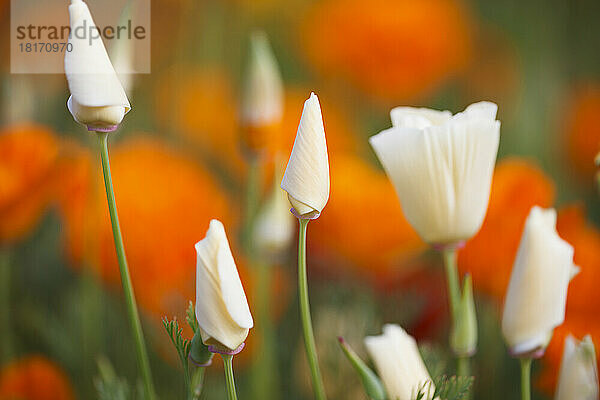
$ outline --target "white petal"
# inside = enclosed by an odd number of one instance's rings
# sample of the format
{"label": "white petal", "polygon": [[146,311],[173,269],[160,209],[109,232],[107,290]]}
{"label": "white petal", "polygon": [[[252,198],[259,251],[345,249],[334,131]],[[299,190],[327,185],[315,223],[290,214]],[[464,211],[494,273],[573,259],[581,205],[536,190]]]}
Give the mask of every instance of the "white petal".
{"label": "white petal", "polygon": [[465,116],[471,118],[485,119],[493,122],[496,118],[498,107],[495,103],[490,102],[486,101],[475,103],[468,106],[463,113],[456,114],[459,116]]}
{"label": "white petal", "polygon": [[292,152],[280,187],[289,194],[293,207],[301,214],[317,211],[321,212],[328,201],[330,188],[328,155],[322,116],[319,101],[315,94],[311,93],[310,97],[305,103]]}
{"label": "white petal", "polygon": [[273,54],[266,34],[261,32],[253,35],[251,41],[251,49],[250,62],[242,105],[242,121],[246,124],[252,126],[263,126],[272,124],[281,120],[283,113],[283,85],[281,75],[275,58]]}
{"label": "white petal", "polygon": [[284,192],[277,186],[275,186],[269,198],[259,212],[255,219],[254,228],[253,239],[256,246],[261,252],[273,254],[282,252],[288,247],[294,235],[295,224],[289,209],[289,204]]}
{"label": "white petal", "polygon": [[244,342],[253,323],[246,299],[233,258],[231,254],[223,226],[219,221],[212,220],[206,238],[196,244],[197,259],[196,284],[196,315],[199,325],[203,331],[203,340],[211,344],[218,343],[231,349],[235,349]]}
{"label": "white petal", "polygon": [[[378,373],[381,378],[390,398],[400,400],[413,400],[418,392],[431,378],[421,358],[416,341],[399,326],[395,325],[386,325],[383,329],[383,334],[378,336],[365,337],[365,344],[369,353],[375,364]],[[432,383],[428,388],[430,396],[435,388]],[[432,396],[426,397],[427,400]]]}
{"label": "white petal", "polygon": [[573,269],[573,247],[559,237],[555,229],[556,214],[554,210],[543,210],[535,205],[527,218],[511,276],[505,301],[502,325],[503,334],[510,348],[516,353],[526,353],[537,348],[545,348],[550,340],[554,328],[561,324],[564,320],[567,290]]}
{"label": "white petal", "polygon": [[393,127],[401,127],[423,129],[426,127],[436,125],[443,125],[449,121],[452,115],[449,111],[441,111],[424,108],[406,107],[395,107],[390,113]]}
{"label": "white petal", "polygon": [[597,366],[594,345],[589,334],[579,343],[573,336],[569,335],[565,340],[564,349],[560,369],[556,393],[555,400],[597,400],[599,395]]}
{"label": "white petal", "polygon": [[424,240],[430,243],[441,244],[452,243],[470,238],[479,230],[487,210],[493,172],[499,141],[500,122],[492,121],[464,119],[460,121],[452,121],[443,125],[430,126],[422,130],[414,128],[392,128],[370,138],[370,142],[388,175],[392,181],[398,194],[406,217]]}
{"label": "white petal", "polygon": [[[108,56],[101,38],[91,38],[90,31],[91,27],[96,27],[86,3],[80,0],[73,0],[69,8],[71,29],[73,33],[68,40],[73,47],[71,52],[65,52],[65,70],[72,98],[70,102],[77,105],[76,110],[85,107],[122,107],[124,116],[131,108],[130,104]],[[92,123],[97,121],[84,121],[85,118],[80,115],[74,115],[79,122]],[[76,32],[82,32],[86,30],[85,34]]]}

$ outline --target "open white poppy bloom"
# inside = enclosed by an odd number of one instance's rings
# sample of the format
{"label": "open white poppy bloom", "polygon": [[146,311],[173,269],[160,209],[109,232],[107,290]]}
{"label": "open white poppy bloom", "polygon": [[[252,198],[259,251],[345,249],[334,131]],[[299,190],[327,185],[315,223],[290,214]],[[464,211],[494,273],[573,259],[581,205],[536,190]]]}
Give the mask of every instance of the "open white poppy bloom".
{"label": "open white poppy bloom", "polygon": [[382,380],[390,399],[399,400],[414,400],[421,389],[425,395],[424,400],[431,400],[435,387],[422,359],[417,346],[416,340],[398,325],[389,324],[384,326],[382,335],[366,337],[365,342],[368,352],[376,367],[378,374]]}
{"label": "open white poppy bloom", "polygon": [[247,337],[250,329],[253,325],[253,319],[249,309],[248,303],[226,235],[223,224],[217,220],[212,220],[205,238],[195,245],[197,256],[196,281],[196,305],[195,312],[201,332],[203,342],[207,345],[222,347],[232,351],[240,347]]}
{"label": "open white poppy bloom", "polygon": [[115,130],[131,107],[123,88],[114,69],[87,5],[83,0],[72,0],[69,7],[71,34],[69,38],[69,43],[72,47],[72,51],[65,52],[65,71],[71,95],[67,103],[68,108],[76,121],[87,126],[90,131],[96,131],[107,132]]}
{"label": "open white poppy bloom", "polygon": [[264,32],[255,32],[251,38],[251,50],[246,82],[243,94],[241,121],[244,125],[257,127],[258,126],[264,126],[279,122],[283,115],[284,94],[282,78],[274,55],[272,51],[267,37]]}
{"label": "open white poppy bloom", "polygon": [[496,120],[497,105],[488,101],[469,105],[464,112],[452,116],[451,112],[409,107],[398,107],[391,111],[393,127],[370,138],[370,143],[395,187],[407,219],[425,241],[435,245],[451,245],[470,239],[480,228],[487,210],[491,186],[491,182],[499,144],[500,122]]}
{"label": "open white poppy bloom", "polygon": [[328,201],[330,189],[329,166],[324,127],[320,104],[317,96],[313,92],[305,103],[291,155],[280,187],[288,193],[288,198],[297,215],[305,217],[315,217],[319,215]]}
{"label": "open white poppy bloom", "polygon": [[560,369],[558,382],[555,396],[555,400],[597,400],[599,395],[598,375],[595,349],[591,338],[588,334],[582,341],[577,341],[573,336],[569,335],[565,340],[564,349]]}
{"label": "open white poppy bloom", "polygon": [[534,205],[527,218],[512,272],[505,301],[502,324],[502,332],[512,354],[517,356],[532,353],[542,354],[551,339],[554,328],[562,324],[564,320],[568,286],[571,279],[579,271],[573,262],[574,249],[571,245],[559,237],[556,228],[556,211],[552,209],[543,209]]}

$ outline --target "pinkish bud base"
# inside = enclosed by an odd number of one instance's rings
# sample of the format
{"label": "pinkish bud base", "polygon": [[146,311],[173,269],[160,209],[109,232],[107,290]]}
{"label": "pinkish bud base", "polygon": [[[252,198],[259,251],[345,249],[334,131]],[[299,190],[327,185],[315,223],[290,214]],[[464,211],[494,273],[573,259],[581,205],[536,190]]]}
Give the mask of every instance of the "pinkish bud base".
{"label": "pinkish bud base", "polygon": [[89,125],[87,125],[87,127],[88,131],[93,132],[107,133],[116,131],[118,127],[118,125],[109,126],[101,127],[97,127]]}
{"label": "pinkish bud base", "polygon": [[212,365],[212,358],[205,363],[199,363],[195,362],[193,358],[191,357],[191,353],[188,357],[189,360],[197,367],[207,367],[211,365]]}
{"label": "pinkish bud base", "polygon": [[240,353],[243,349],[245,347],[245,343],[242,343],[237,349],[233,350],[226,349],[222,347],[213,346],[213,345],[208,346],[208,350],[213,353],[217,353],[223,355],[236,355]]}
{"label": "pinkish bud base", "polygon": [[294,209],[296,208],[291,208],[290,211],[295,217],[299,219],[310,220],[315,220],[320,217],[320,212],[316,211],[301,215]]}
{"label": "pinkish bud base", "polygon": [[437,251],[451,250],[455,250],[462,249],[465,245],[465,241],[460,241],[455,243],[435,244],[437,243],[432,244],[433,249]]}

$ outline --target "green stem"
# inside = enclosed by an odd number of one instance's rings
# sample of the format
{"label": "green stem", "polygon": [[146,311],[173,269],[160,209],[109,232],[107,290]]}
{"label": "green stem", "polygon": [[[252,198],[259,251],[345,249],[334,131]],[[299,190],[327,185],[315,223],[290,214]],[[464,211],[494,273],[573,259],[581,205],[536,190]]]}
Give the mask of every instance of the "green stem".
{"label": "green stem", "polygon": [[298,256],[298,262],[299,268],[298,272],[299,284],[299,295],[300,311],[306,351],[312,379],[314,393],[317,400],[326,400],[323,382],[319,367],[315,342],[312,325],[309,300],[307,279],[306,256],[306,238],[307,228],[309,221],[308,219],[299,219],[300,225]]}
{"label": "green stem", "polygon": [[521,374],[521,400],[531,400],[531,392],[530,381],[532,358],[520,358]]}
{"label": "green stem", "polygon": [[235,385],[233,369],[232,361],[233,359],[233,355],[222,355],[222,356],[224,362],[226,383],[228,396],[228,400],[237,400],[236,388]]}
{"label": "green stem", "polygon": [[276,362],[277,358],[276,346],[274,344],[276,341],[275,329],[271,316],[271,289],[272,267],[263,262],[255,262],[253,266],[256,268],[257,276],[256,303],[256,316],[259,323],[256,325],[261,327],[258,338],[259,342],[255,356],[253,368],[252,386],[254,398],[264,400],[280,398],[276,384],[279,380]]}
{"label": "green stem", "polygon": [[134,293],[128,268],[122,236],[119,223],[110,169],[108,150],[108,134],[98,132],[105,186],[115,245],[121,277],[121,281],[125,298],[129,318],[134,337],[137,359],[147,396],[151,400],[155,399],[155,394],[151,374],[148,355],[145,343],[137,307]]}
{"label": "green stem", "polygon": [[13,354],[12,336],[11,327],[12,327],[10,314],[11,308],[10,300],[11,278],[10,256],[8,250],[0,248],[0,363],[4,363],[10,360]]}
{"label": "green stem", "polygon": [[459,279],[456,262],[456,250],[453,248],[447,248],[442,251],[446,273],[448,288],[449,301],[452,324],[455,321],[460,297]]}
{"label": "green stem", "polygon": [[188,359],[182,358],[181,357],[181,361],[184,372],[184,379],[186,391],[186,398],[190,400],[192,400],[194,395],[193,391],[191,378]]}
{"label": "green stem", "polygon": [[246,192],[245,214],[244,223],[242,234],[242,239],[245,250],[250,257],[254,256],[254,251],[252,239],[252,231],[256,214],[258,208],[260,191],[261,191],[260,185],[261,167],[260,160],[255,157],[252,157],[249,162]]}
{"label": "green stem", "polygon": [[200,399],[203,387],[204,379],[205,367],[199,367],[195,372],[192,380],[193,390],[192,396],[192,400],[198,400]]}
{"label": "green stem", "polygon": [[462,356],[457,358],[457,376],[471,376],[470,367],[470,361],[469,357],[462,357]]}

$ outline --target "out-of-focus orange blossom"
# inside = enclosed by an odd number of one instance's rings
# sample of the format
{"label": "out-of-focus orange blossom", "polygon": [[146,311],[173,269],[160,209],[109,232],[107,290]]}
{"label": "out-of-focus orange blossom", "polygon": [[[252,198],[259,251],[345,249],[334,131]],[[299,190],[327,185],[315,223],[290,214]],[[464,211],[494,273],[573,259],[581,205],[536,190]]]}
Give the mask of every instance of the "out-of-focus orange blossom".
{"label": "out-of-focus orange blossom", "polygon": [[318,257],[334,257],[330,264],[338,264],[344,267],[353,266],[359,273],[372,278],[383,278],[393,272],[404,261],[424,248],[424,244],[410,226],[404,217],[398,200],[392,185],[384,173],[371,166],[361,158],[350,154],[343,155],[332,153],[330,161],[331,187],[330,199],[319,220],[310,226],[309,243],[310,253]]}
{"label": "out-of-focus orange blossom", "polygon": [[600,229],[586,221],[585,211],[581,205],[572,205],[559,210],[557,228],[560,236],[574,247],[574,261],[580,268],[579,274],[574,277],[569,286],[567,304],[566,316],[564,324],[556,329],[544,359],[546,366],[540,379],[540,384],[545,390],[552,391],[555,387],[565,338],[569,333],[580,339],[590,333],[597,350],[597,360],[600,360],[600,321],[597,320],[597,316],[600,312],[600,301],[597,294],[600,281]]}
{"label": "out-of-focus orange blossom", "polygon": [[488,211],[481,229],[458,253],[458,265],[463,273],[468,272],[472,274],[474,287],[478,291],[486,293],[499,300],[503,300],[526,218],[532,206],[550,207],[554,202],[555,188],[551,179],[547,176],[532,162],[517,158],[508,158],[501,161],[496,167],[493,179]]}
{"label": "out-of-focus orange blossom", "polygon": [[52,362],[41,356],[30,356],[14,361],[3,367],[0,373],[0,400],[70,400],[75,399],[75,395],[67,376],[63,370]]}
{"label": "out-of-focus orange blossom", "polygon": [[160,78],[156,100],[156,115],[163,127],[167,127],[173,132],[186,138],[199,147],[209,157],[223,166],[229,168],[231,172],[238,174],[245,170],[245,163],[241,149],[238,128],[238,105],[234,96],[232,84],[223,70],[206,68],[202,70],[174,70],[170,71]]}
{"label": "out-of-focus orange blossom", "polygon": [[58,144],[54,133],[46,128],[35,125],[19,125],[6,128],[0,132],[0,191],[0,244],[12,243],[22,238],[31,231],[52,199],[53,178],[58,154]]}
{"label": "out-of-focus orange blossom", "polygon": [[455,0],[374,0],[367,4],[360,0],[328,0],[316,3],[304,18],[299,40],[304,47],[310,61],[326,76],[345,79],[353,83],[367,93],[375,95],[387,101],[406,101],[423,98],[450,78],[463,70],[469,61],[471,52],[470,23],[466,10]]}
{"label": "out-of-focus orange blossom", "polygon": [[[195,297],[195,257],[194,244],[204,237],[210,218],[220,218],[231,232],[234,210],[213,176],[200,165],[171,149],[165,143],[145,137],[139,137],[110,148],[112,173],[118,211],[133,284],[140,305],[156,317],[179,315],[182,319],[189,300]],[[69,248],[72,255],[83,255],[86,250],[93,263],[99,266],[102,278],[109,283],[118,285],[120,278],[103,183],[99,175],[100,165],[92,167],[93,174],[87,174],[85,162],[93,157],[82,155],[78,161],[73,162],[70,176],[62,202]],[[86,249],[85,244],[92,244]]]}
{"label": "out-of-focus orange blossom", "polygon": [[567,117],[566,122],[566,136],[568,156],[575,170],[591,183],[595,170],[594,158],[600,151],[600,84],[590,84],[575,91],[569,104],[566,113]]}

